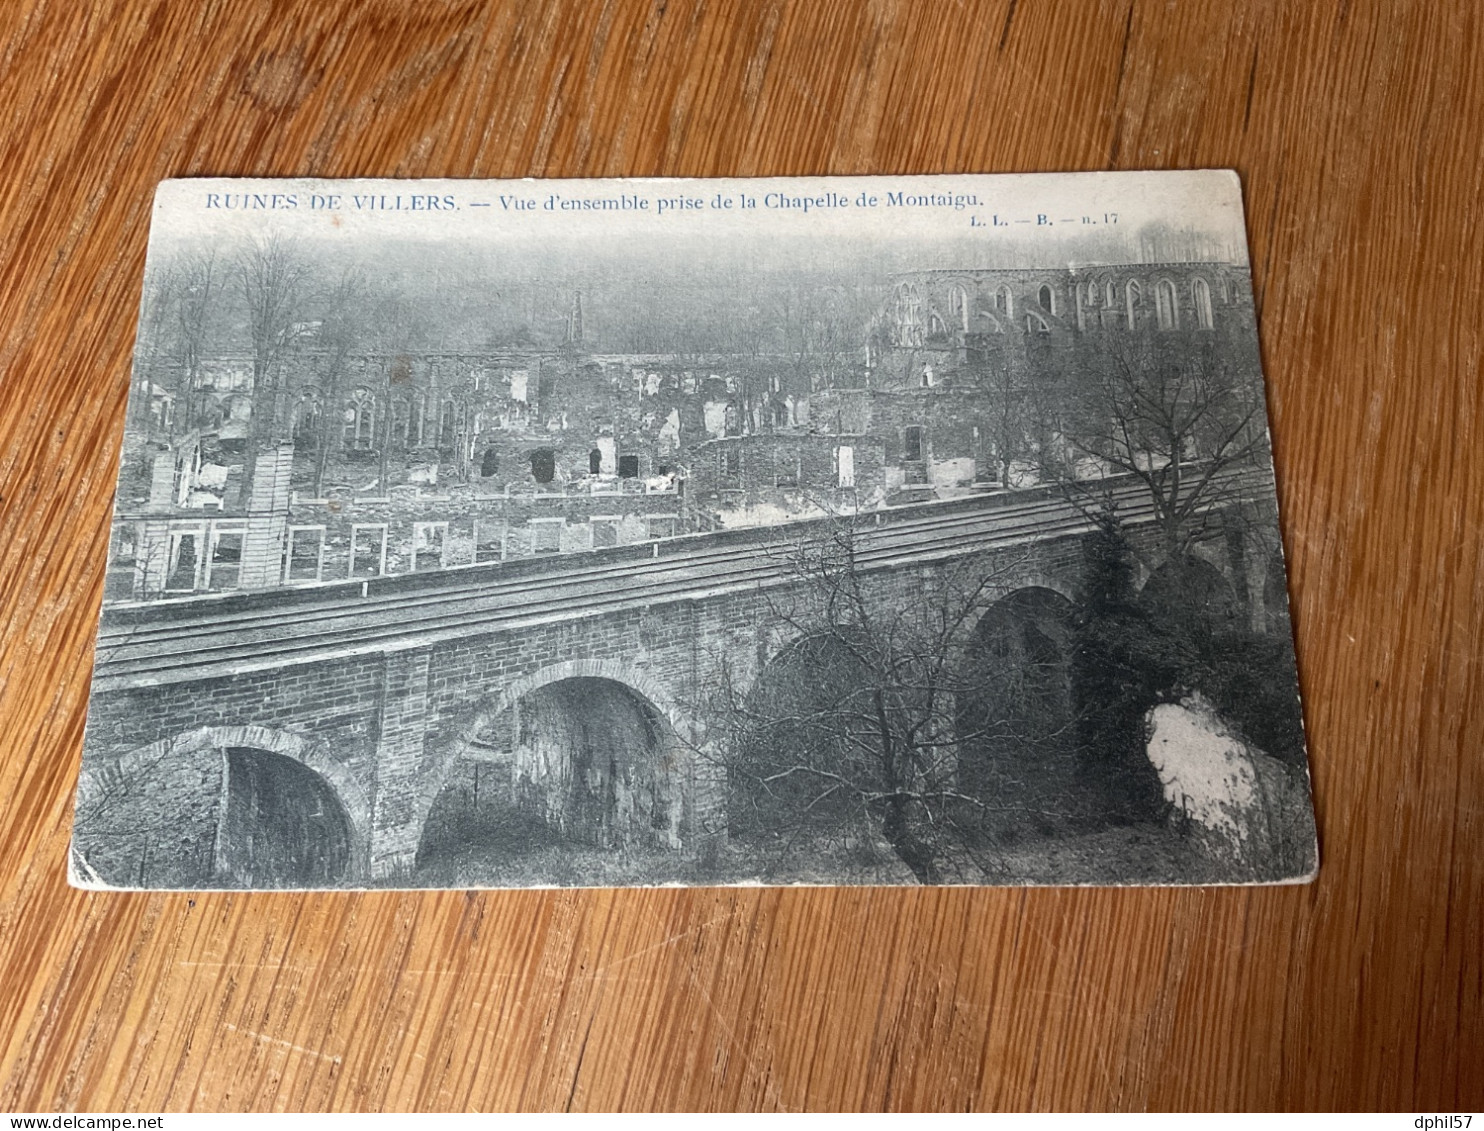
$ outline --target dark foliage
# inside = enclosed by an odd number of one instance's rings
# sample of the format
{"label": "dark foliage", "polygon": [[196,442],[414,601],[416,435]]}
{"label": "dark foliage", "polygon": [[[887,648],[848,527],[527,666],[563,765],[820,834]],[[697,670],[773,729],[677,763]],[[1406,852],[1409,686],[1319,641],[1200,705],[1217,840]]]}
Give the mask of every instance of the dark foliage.
{"label": "dark foliage", "polygon": [[1161,688],[1178,678],[1180,670],[1161,632],[1135,599],[1132,555],[1115,519],[1109,518],[1087,540],[1083,601],[1074,625],[1072,673],[1083,774],[1092,793],[1103,802],[1105,817],[1116,822],[1154,818],[1163,811],[1163,791],[1144,750],[1143,718]]}
{"label": "dark foliage", "polygon": [[1266,753],[1296,767],[1304,763],[1303,736],[1295,675],[1287,635],[1263,635],[1250,630],[1243,604],[1214,567],[1193,558],[1175,559],[1155,574],[1136,598],[1134,591],[1132,553],[1115,518],[1107,518],[1086,542],[1085,596],[1076,625],[1073,680],[1084,772],[1112,821],[1157,817],[1164,805],[1159,783],[1145,753],[1144,717],[1156,703],[1199,689],[1241,736]]}

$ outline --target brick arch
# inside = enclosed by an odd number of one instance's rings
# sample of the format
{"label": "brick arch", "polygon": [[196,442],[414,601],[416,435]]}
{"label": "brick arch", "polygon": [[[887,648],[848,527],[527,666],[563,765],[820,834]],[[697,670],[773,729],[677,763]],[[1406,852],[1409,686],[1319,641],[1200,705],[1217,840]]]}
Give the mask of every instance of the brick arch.
{"label": "brick arch", "polygon": [[704,748],[702,728],[684,711],[658,681],[629,662],[607,659],[559,660],[504,685],[487,706],[477,707],[467,717],[467,722],[452,729],[448,736],[430,751],[429,768],[417,800],[417,826],[422,829],[455,764],[476,740],[479,734],[528,695],[548,685],[576,678],[604,679],[619,684],[643,699],[665,719],[684,746]]}
{"label": "brick arch", "polygon": [[[1213,567],[1240,598],[1237,580],[1229,555],[1214,541],[1195,542],[1185,550],[1185,555],[1194,560]],[[1151,577],[1169,563],[1170,555],[1162,550],[1138,558],[1136,563],[1135,584],[1136,592],[1142,592]]]}
{"label": "brick arch", "polygon": [[353,875],[364,863],[369,842],[372,807],[368,792],[348,768],[332,759],[321,744],[292,732],[255,724],[222,726],[205,726],[129,750],[101,767],[84,764],[79,778],[78,805],[80,809],[100,796],[112,782],[145,773],[168,757],[213,754],[235,747],[256,749],[289,757],[324,780],[346,814],[351,842],[351,866]]}
{"label": "brick arch", "polygon": [[[1208,568],[1220,579],[1226,594],[1232,601],[1234,610],[1250,610],[1251,595],[1247,588],[1240,584],[1228,556],[1201,543],[1189,548],[1184,557],[1194,564]],[[1142,603],[1146,591],[1156,575],[1171,565],[1172,559],[1169,554],[1162,554],[1147,563],[1141,562],[1136,587],[1136,596]]]}
{"label": "brick arch", "polygon": [[966,649],[975,639],[985,618],[996,609],[1020,594],[1038,590],[1050,592],[1064,599],[1074,611],[1079,608],[1079,596],[1071,586],[1052,576],[1040,574],[1027,574],[1017,579],[1015,583],[986,593],[971,617],[966,617],[953,641],[954,649]]}
{"label": "brick arch", "polygon": [[476,718],[476,726],[482,726],[532,692],[550,684],[574,678],[592,678],[605,679],[622,684],[646,699],[667,718],[679,734],[691,724],[669,694],[655,679],[624,661],[605,659],[584,659],[555,662],[512,682],[503,689],[489,710]]}
{"label": "brick arch", "polygon": [[813,630],[807,630],[793,627],[788,631],[772,635],[767,643],[767,657],[760,665],[756,676],[744,690],[749,694],[762,678],[764,673],[795,650],[811,641],[831,636],[847,627],[825,625]]}

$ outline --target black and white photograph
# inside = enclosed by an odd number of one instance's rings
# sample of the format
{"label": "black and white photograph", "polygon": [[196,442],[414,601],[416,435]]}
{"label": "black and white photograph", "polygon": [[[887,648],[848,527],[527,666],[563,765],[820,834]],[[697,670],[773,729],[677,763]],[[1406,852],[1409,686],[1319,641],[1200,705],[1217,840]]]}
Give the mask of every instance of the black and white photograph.
{"label": "black and white photograph", "polygon": [[69,864],[77,886],[130,889],[494,888],[770,884],[1156,885],[1290,883],[1312,879],[1318,858],[1240,183],[1230,172],[669,181],[165,181],[155,198]]}

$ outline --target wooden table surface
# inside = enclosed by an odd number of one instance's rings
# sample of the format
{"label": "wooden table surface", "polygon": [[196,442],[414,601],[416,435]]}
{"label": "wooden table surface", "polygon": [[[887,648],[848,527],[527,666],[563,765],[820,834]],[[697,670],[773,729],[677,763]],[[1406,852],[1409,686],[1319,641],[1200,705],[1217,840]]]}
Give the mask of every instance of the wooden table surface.
{"label": "wooden table surface", "polygon": [[[1454,1110],[1484,1106],[1484,601],[1481,359],[1484,355],[1484,17],[1472,0],[840,2],[376,3],[6,3],[0,27],[0,1110],[651,1108],[1360,1108]],[[64,866],[152,188],[179,175],[468,176],[753,175],[1127,169],[1235,166],[1244,182],[1324,858],[1313,886],[1254,890],[703,890],[409,894],[86,894],[67,887]]]}

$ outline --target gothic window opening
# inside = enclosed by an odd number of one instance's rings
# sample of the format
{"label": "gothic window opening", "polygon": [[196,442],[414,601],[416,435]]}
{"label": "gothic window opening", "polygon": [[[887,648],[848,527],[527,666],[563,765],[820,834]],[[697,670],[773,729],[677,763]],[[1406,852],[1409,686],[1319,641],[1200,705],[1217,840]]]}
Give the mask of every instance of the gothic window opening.
{"label": "gothic window opening", "polygon": [[1178,328],[1178,314],[1175,284],[1170,279],[1162,279],[1157,282],[1155,291],[1157,324],[1160,330],[1172,330]]}
{"label": "gothic window opening", "polygon": [[1001,285],[994,295],[994,308],[1009,317],[1013,317],[1013,298],[1012,293],[1008,285]]}
{"label": "gothic window opening", "polygon": [[949,296],[950,311],[960,330],[967,333],[970,328],[970,311],[967,291],[962,287],[956,285],[950,289]]}
{"label": "gothic window opening", "polygon": [[410,407],[410,414],[408,430],[408,445],[419,446],[424,442],[424,423],[426,412],[426,404],[425,399],[421,394],[412,399]]}
{"label": "gothic window opening", "polygon": [[1048,285],[1043,285],[1039,288],[1038,295],[1038,301],[1042,309],[1050,313],[1055,314],[1054,292]]}
{"label": "gothic window opening", "polygon": [[344,443],[347,448],[358,450],[368,450],[374,445],[376,397],[369,389],[362,387],[354,390],[347,400],[344,415]]}
{"label": "gothic window opening", "polygon": [[600,449],[595,448],[589,451],[588,459],[590,475],[599,475],[602,471],[602,453]]}
{"label": "gothic window opening", "polygon": [[897,288],[895,304],[895,320],[897,332],[897,344],[908,346],[922,345],[923,331],[920,314],[921,298],[919,290],[914,284],[902,283]]}
{"label": "gothic window opening", "polygon": [[1142,300],[1142,288],[1137,280],[1130,280],[1125,287],[1128,329],[1136,329],[1136,311]]}
{"label": "gothic window opening", "polygon": [[409,437],[410,405],[406,400],[399,399],[392,403],[391,438],[394,443],[403,446],[407,444]]}
{"label": "gothic window opening", "polygon": [[456,437],[457,410],[453,401],[448,401],[443,404],[440,422],[439,441],[439,447],[447,449],[455,447]]}
{"label": "gothic window opening", "polygon": [[321,399],[317,390],[310,389],[303,392],[296,407],[293,433],[296,446],[303,449],[317,449],[319,445],[321,426]]}
{"label": "gothic window opening", "polygon": [[1194,281],[1192,286],[1197,324],[1200,329],[1209,330],[1213,328],[1213,315],[1210,289],[1207,283],[1203,278],[1197,277]]}

